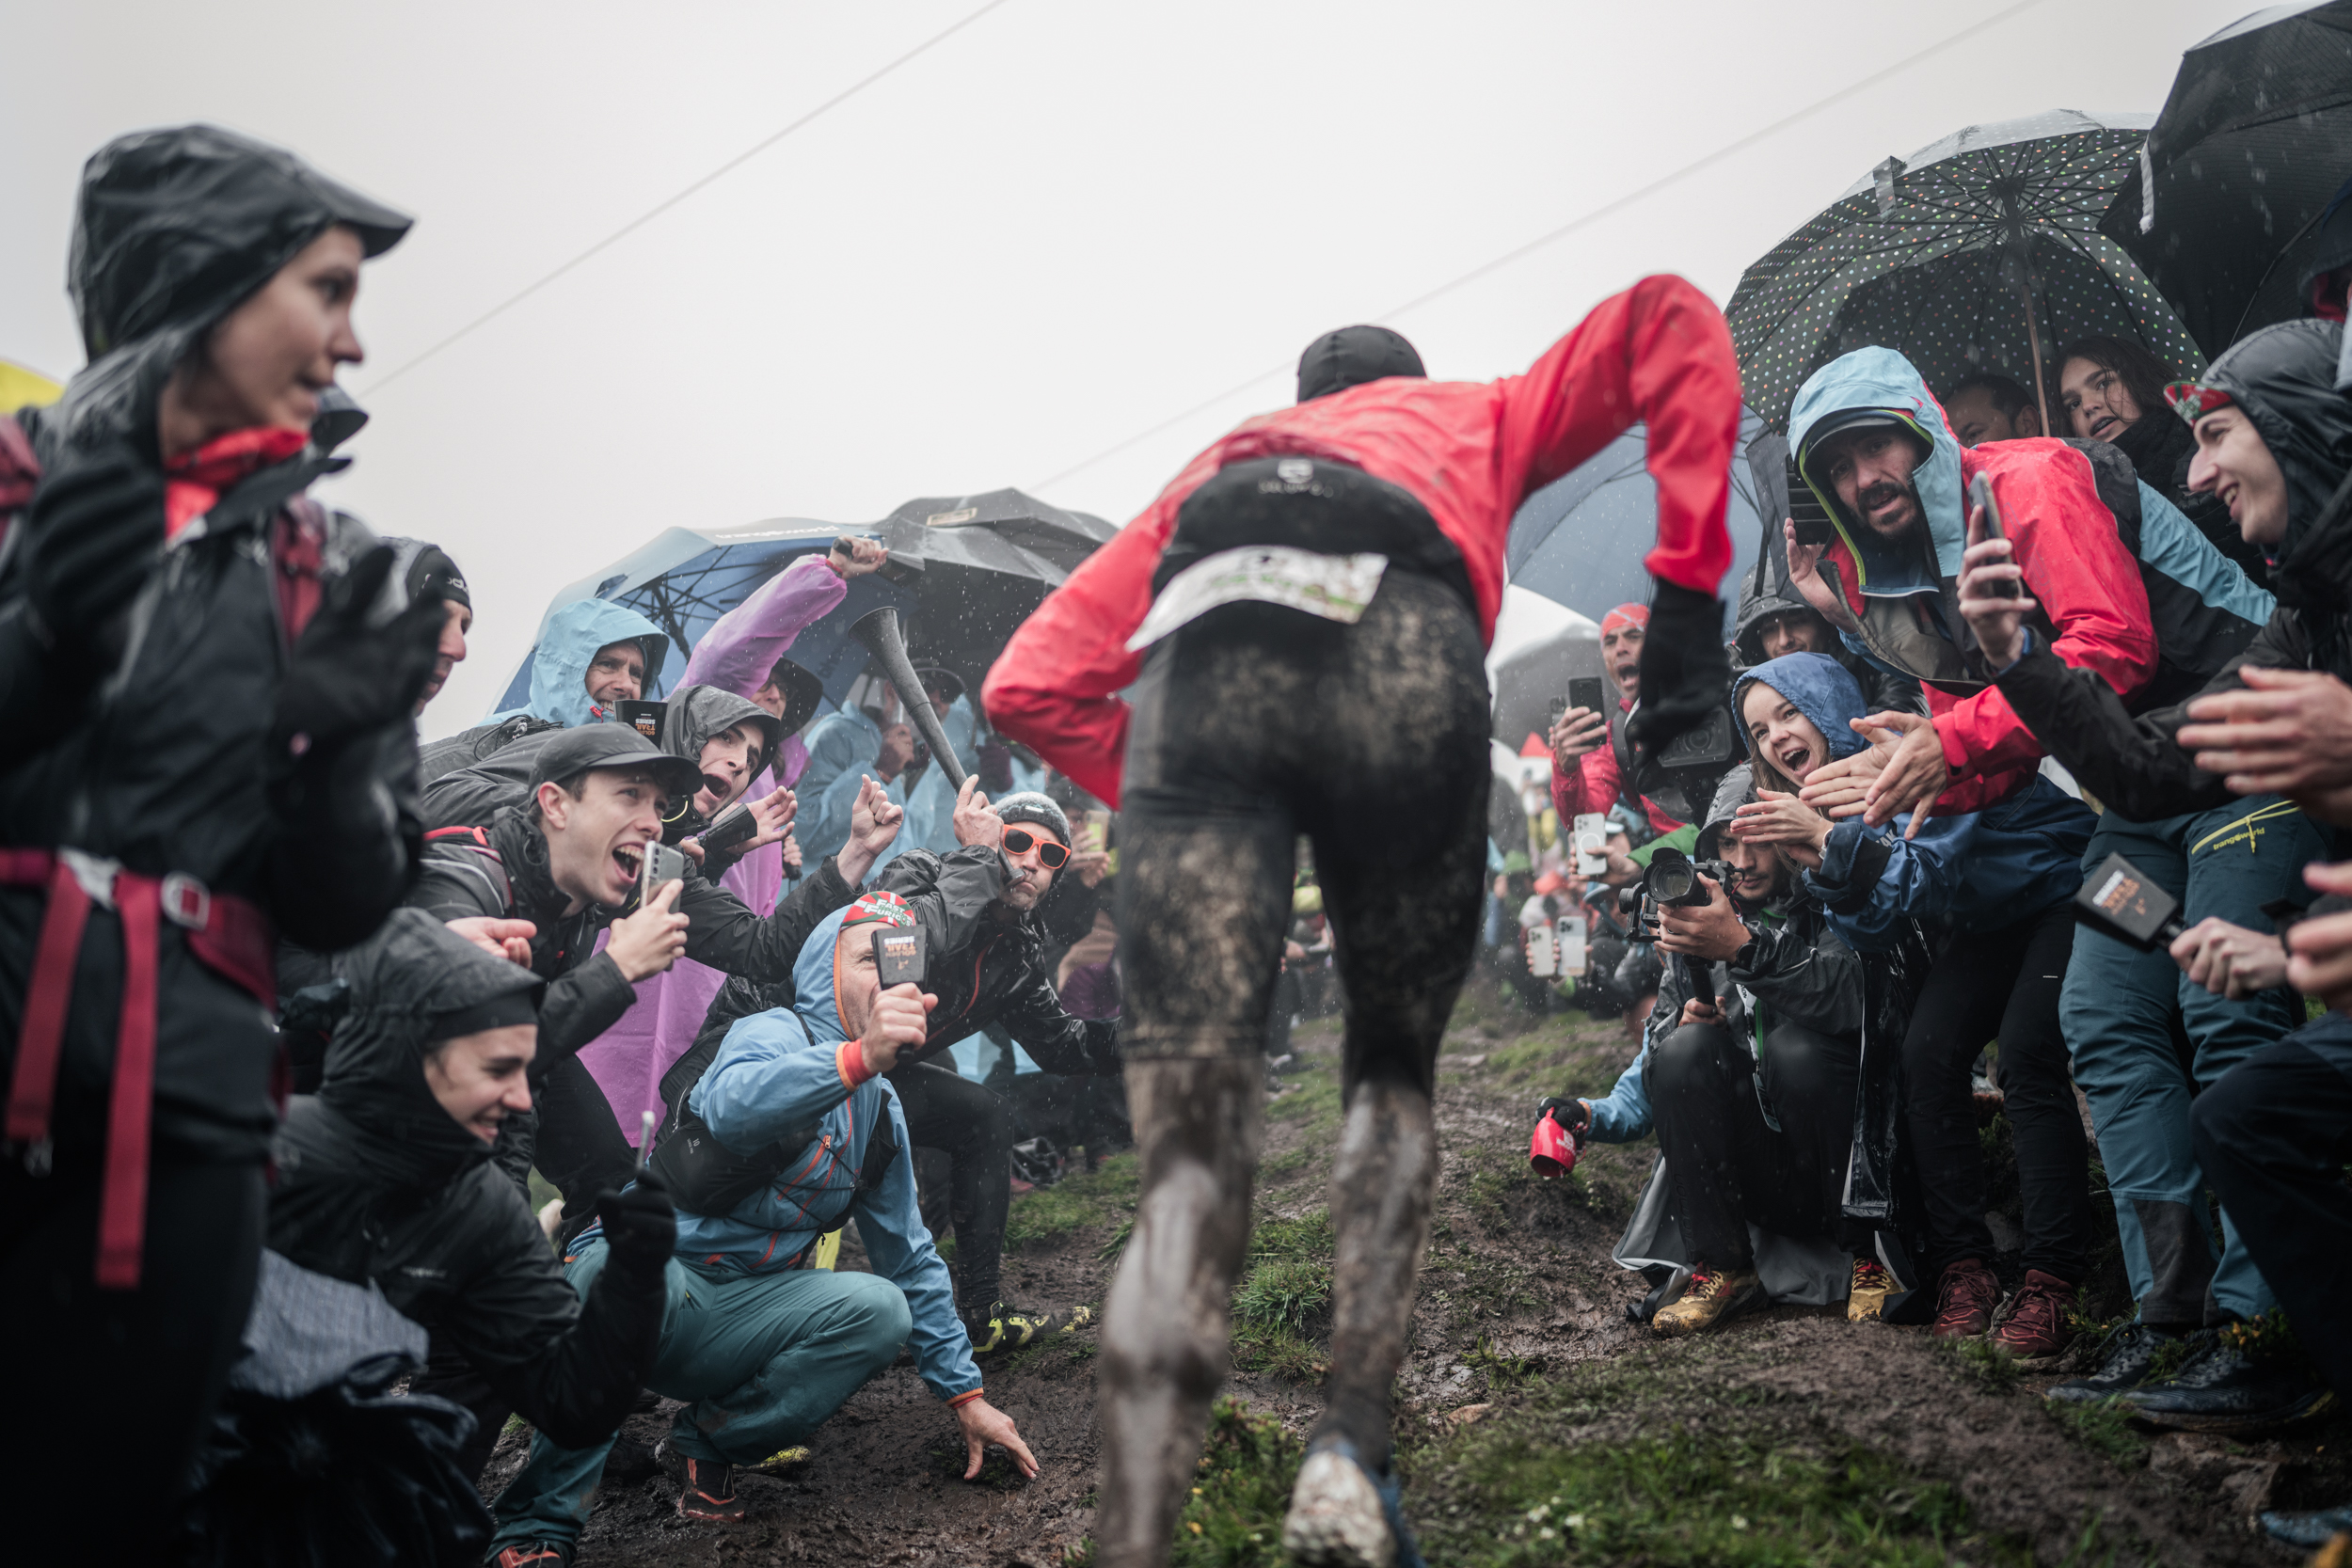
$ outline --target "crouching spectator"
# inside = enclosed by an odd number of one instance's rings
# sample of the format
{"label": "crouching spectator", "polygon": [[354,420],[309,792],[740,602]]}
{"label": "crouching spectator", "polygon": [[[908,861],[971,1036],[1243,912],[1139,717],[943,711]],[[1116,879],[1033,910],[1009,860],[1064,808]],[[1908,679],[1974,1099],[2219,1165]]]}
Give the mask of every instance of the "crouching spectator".
{"label": "crouching spectator", "polygon": [[[1659,909],[1659,950],[1669,957],[1641,1055],[1602,1101],[1546,1101],[1565,1123],[1604,1143],[1632,1141],[1656,1125],[1690,1280],[1687,1291],[1650,1320],[1656,1334],[1677,1337],[1709,1330],[1768,1299],[1756,1256],[1756,1231],[1829,1252],[1849,1227],[1842,1218],[1866,1013],[1889,1000],[1799,880],[1797,863],[1777,845],[1726,839],[1738,807],[1756,799],[1747,767],[1726,776],[1698,839],[1702,856],[1720,851],[1729,870],[1727,886],[1703,877],[1710,899],[1704,907]],[[1844,1289],[1851,1320],[1877,1318],[1893,1281],[1872,1256],[1799,1275],[1813,1289],[1788,1297],[1826,1304]],[[1629,1231],[1619,1255],[1656,1258],[1659,1245]],[[1634,1224],[1666,1207],[1645,1195]],[[1703,974],[1708,998],[1694,994],[1693,973]]]}
{"label": "crouching spectator", "polygon": [[403,910],[343,960],[353,1002],[329,1048],[320,1094],[293,1100],[276,1146],[278,1175],[269,1206],[268,1246],[305,1269],[354,1283],[369,1283],[476,1374],[468,1391],[476,1429],[459,1459],[469,1481],[476,1479],[512,1412],[564,1441],[585,1444],[610,1438],[629,1411],[651,1364],[674,1227],[670,1201],[654,1183],[599,1198],[616,1259],[583,1301],[566,1283],[521,1193],[490,1159],[502,1121],[531,1105],[525,1077],[535,1050],[541,982],[530,971],[490,955],[421,911]]}
{"label": "crouching spectator", "polygon": [[[667,1265],[667,1303],[649,1387],[687,1402],[655,1453],[680,1491],[678,1513],[687,1518],[732,1523],[746,1515],[734,1471],[782,1460],[912,1339],[920,1377],[952,1409],[969,1450],[968,1477],[978,1474],[986,1443],[1001,1443],[1031,1476],[1037,1465],[1010,1419],[986,1402],[946,1267],[919,1216],[907,1123],[885,1074],[904,1049],[922,1045],[932,998],[910,983],[882,990],[871,939],[878,928],[914,927],[915,917],[897,896],[877,892],[824,920],[800,953],[795,1003],[739,1021],[687,1101],[712,1136],[682,1148],[664,1140],[654,1165],[679,1173],[677,1254]],[[569,1564],[610,1443],[567,1449],[537,1434],[527,1465],[495,1503],[499,1568]],[[874,1275],[803,1267],[818,1237],[854,1217]],[[566,1270],[576,1289],[592,1292],[613,1253],[599,1227],[576,1242]]]}

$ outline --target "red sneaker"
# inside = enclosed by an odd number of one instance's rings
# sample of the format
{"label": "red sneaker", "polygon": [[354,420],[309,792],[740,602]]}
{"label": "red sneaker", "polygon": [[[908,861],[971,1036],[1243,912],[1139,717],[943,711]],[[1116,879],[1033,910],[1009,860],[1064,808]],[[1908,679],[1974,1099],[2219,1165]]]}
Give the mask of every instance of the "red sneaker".
{"label": "red sneaker", "polygon": [[1941,1338],[1967,1338],[1983,1334],[1990,1328],[1992,1313],[2000,1293],[1995,1276],[1981,1259],[1964,1258],[1946,1267],[1939,1281],[1938,1312],[1932,1327],[1933,1337]]}
{"label": "red sneaker", "polygon": [[570,1549],[554,1544],[540,1542],[504,1548],[492,1560],[492,1568],[570,1568],[572,1557]]}
{"label": "red sneaker", "polygon": [[672,1440],[666,1437],[658,1444],[654,1454],[663,1472],[681,1488],[676,1510],[681,1517],[707,1522],[728,1524],[740,1523],[747,1515],[748,1504],[734,1492],[732,1465],[724,1462],[697,1459],[678,1453]]}
{"label": "red sneaker", "polygon": [[2075,1293],[2075,1287],[2039,1270],[2029,1270],[2008,1316],[1994,1336],[1994,1342],[2019,1360],[2053,1357],[2065,1349],[2074,1336],[2065,1318]]}

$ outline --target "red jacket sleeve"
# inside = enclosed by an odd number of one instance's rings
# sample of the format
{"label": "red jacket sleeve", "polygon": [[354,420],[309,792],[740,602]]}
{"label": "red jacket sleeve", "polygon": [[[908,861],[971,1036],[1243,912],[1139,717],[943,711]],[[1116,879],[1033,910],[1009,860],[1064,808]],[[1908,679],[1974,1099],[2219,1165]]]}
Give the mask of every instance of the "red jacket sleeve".
{"label": "red jacket sleeve", "polygon": [[[2049,648],[2066,664],[2093,671],[2127,700],[2153,676],[2159,660],[2152,613],[2138,564],[2122,544],[2113,515],[2101,500],[2088,458],[2058,442],[2036,443],[2037,451],[2002,455],[2038,461],[2001,461],[1993,467],[2000,503],[2028,593],[2058,631]],[[1947,762],[1956,783],[2036,762],[2045,752],[1997,689],[1990,687],[1942,707],[1930,699]],[[1981,462],[1963,459],[1963,483]]]}
{"label": "red jacket sleeve", "polygon": [[1008,737],[1020,741],[1114,810],[1118,808],[1130,710],[1117,694],[1136,680],[1144,657],[1124,647],[1152,606],[1151,582],[1184,499],[1216,470],[1204,453],[1114,539],[1089,558],[1018,627],[983,681],[982,701],[993,726]]}
{"label": "red jacket sleeve", "polygon": [[1572,772],[1554,767],[1550,783],[1551,800],[1565,830],[1576,815],[1607,813],[1618,798],[1621,780],[1612,749],[1606,745],[1579,758],[1579,768]]}
{"label": "red jacket sleeve", "polygon": [[1645,563],[1653,576],[1713,596],[1733,557],[1725,522],[1730,467],[1741,420],[1739,369],[1724,317],[1701,291],[1680,277],[1656,275],[1602,303],[1522,375],[1503,381],[1497,465],[1502,492],[1516,500],[1570,471],[1635,422],[1646,423],[1646,464],[1658,489],[1657,540]]}

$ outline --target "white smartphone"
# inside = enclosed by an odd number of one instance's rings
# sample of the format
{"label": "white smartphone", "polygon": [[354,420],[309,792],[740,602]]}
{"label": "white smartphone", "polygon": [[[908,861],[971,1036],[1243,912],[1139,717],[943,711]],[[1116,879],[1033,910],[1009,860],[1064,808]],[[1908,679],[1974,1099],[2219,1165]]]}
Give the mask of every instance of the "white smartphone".
{"label": "white smartphone", "polygon": [[1609,868],[1607,851],[1608,846],[1609,819],[1605,814],[1579,814],[1573,817],[1572,833],[1577,875],[1589,878],[1606,875]]}
{"label": "white smartphone", "polygon": [[1581,977],[1587,970],[1587,926],[1585,917],[1580,913],[1561,917],[1556,924],[1557,974]]}
{"label": "white smartphone", "polygon": [[1560,973],[1555,944],[1555,934],[1551,924],[1541,924],[1526,929],[1529,973],[1537,978],[1553,978]]}

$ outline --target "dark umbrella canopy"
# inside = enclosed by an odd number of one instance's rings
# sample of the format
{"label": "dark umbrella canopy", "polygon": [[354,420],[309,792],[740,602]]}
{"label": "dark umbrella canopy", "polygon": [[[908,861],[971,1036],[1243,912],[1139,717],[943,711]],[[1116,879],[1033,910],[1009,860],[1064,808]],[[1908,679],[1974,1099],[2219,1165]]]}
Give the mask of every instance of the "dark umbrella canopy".
{"label": "dark umbrella canopy", "polygon": [[1727,310],[1748,402],[1774,430],[1784,430],[1795,391],[1815,369],[1851,349],[1874,344],[1903,352],[1935,388],[1946,388],[1974,371],[1994,372],[2048,391],[2057,348],[2073,338],[2098,333],[2141,343],[2180,374],[2193,374],[2204,361],[2171,309],[2120,245],[2097,227],[2116,191],[2136,166],[2146,121],[2060,111],[1963,130],[1902,159],[1892,157],[1746,271]]}
{"label": "dark umbrella canopy", "polygon": [[2101,230],[2129,251],[2169,300],[2209,356],[2260,326],[2307,314],[2298,291],[2316,244],[2320,216],[2352,171],[2352,0],[2273,7],[2243,19],[2187,51],[2161,112],[2149,132],[2145,156],[2118,191]]}
{"label": "dark umbrella canopy", "polygon": [[[1574,470],[1527,499],[1515,515],[1507,545],[1507,581],[1545,596],[1597,623],[1617,604],[1649,601],[1652,582],[1643,561],[1656,538],[1657,490],[1645,464],[1645,426],[1634,425]],[[1755,484],[1742,453],[1764,427],[1754,412],[1743,410],[1740,440],[1732,461],[1726,525],[1735,548],[1734,569],[1725,580],[1737,580],[1752,568],[1760,527]]]}

